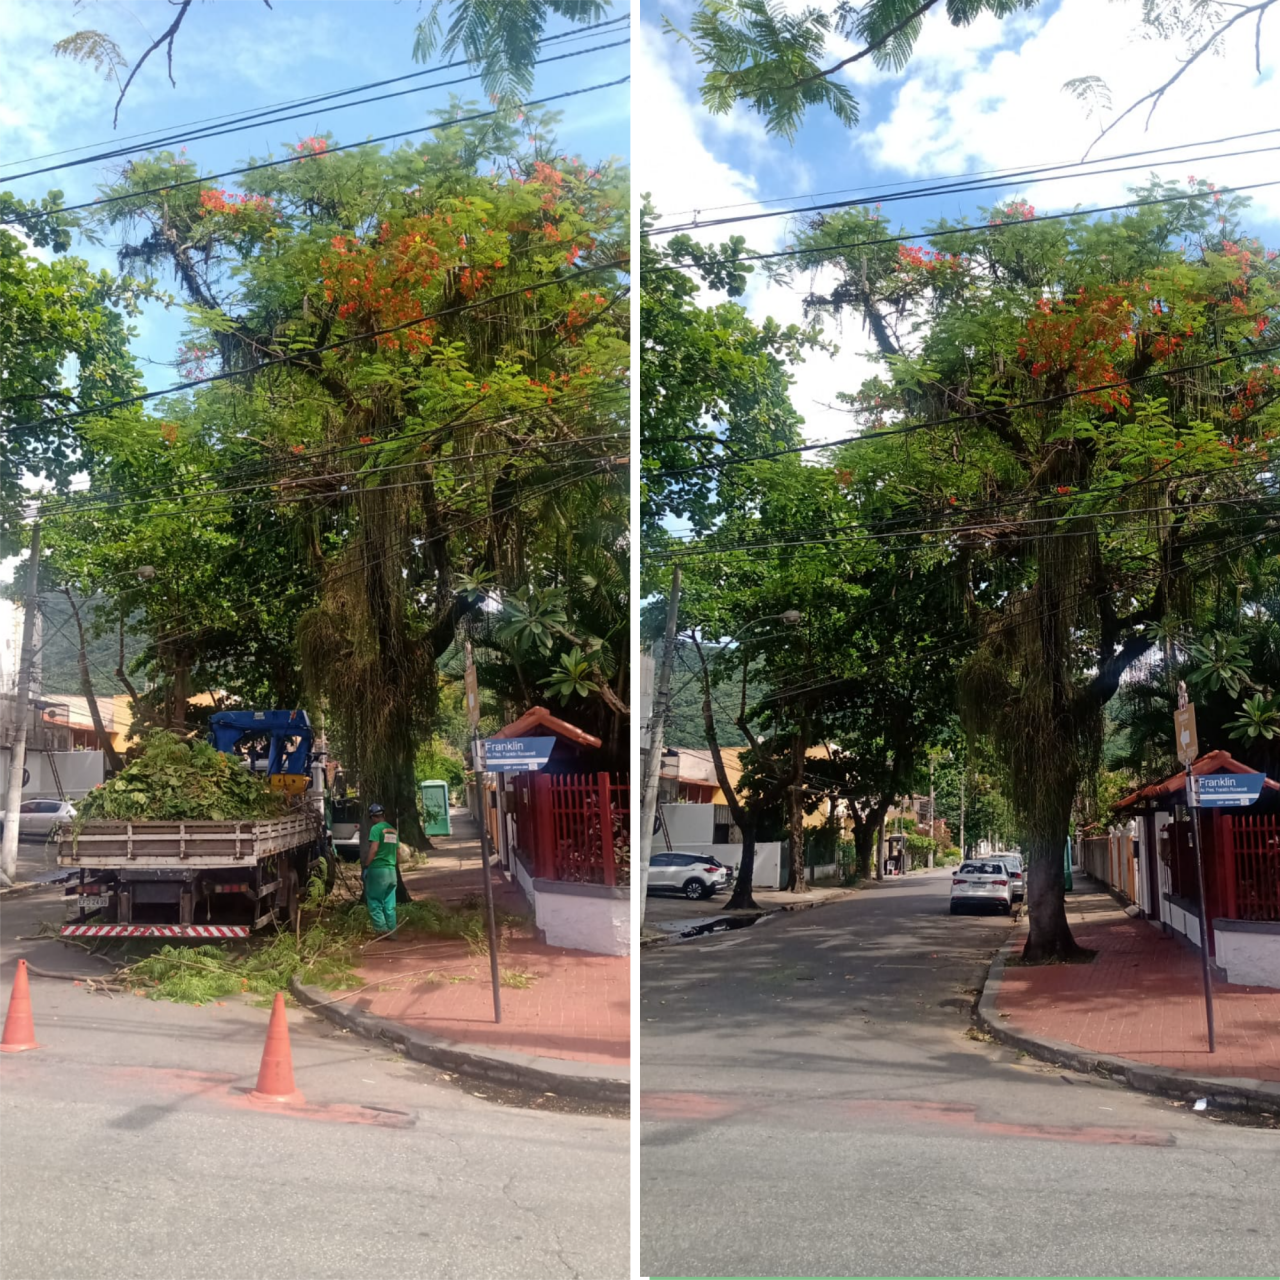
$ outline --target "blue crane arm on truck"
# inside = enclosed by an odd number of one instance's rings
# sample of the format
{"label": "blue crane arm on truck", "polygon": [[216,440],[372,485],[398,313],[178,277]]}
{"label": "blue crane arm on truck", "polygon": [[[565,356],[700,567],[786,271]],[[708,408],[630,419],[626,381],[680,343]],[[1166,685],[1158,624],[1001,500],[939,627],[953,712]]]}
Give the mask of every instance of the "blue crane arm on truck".
{"label": "blue crane arm on truck", "polygon": [[235,710],[216,712],[209,721],[209,741],[219,752],[239,754],[238,748],[248,739],[247,757],[251,769],[258,770],[264,754],[258,744],[265,738],[267,746],[265,771],[272,786],[280,788],[293,796],[305,791],[311,783],[313,744],[313,737],[307,712],[279,710],[266,711]]}

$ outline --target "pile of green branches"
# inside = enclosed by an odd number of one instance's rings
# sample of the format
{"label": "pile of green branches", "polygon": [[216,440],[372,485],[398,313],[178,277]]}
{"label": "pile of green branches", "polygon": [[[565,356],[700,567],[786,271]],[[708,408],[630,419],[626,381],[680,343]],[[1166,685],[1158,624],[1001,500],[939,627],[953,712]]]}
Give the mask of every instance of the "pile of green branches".
{"label": "pile of green branches", "polygon": [[244,994],[268,998],[287,988],[294,975],[304,984],[332,989],[357,986],[360,982],[354,972],[356,957],[348,940],[330,930],[318,926],[298,937],[284,931],[269,942],[238,953],[212,944],[193,947],[165,945],[121,970],[115,977],[118,982],[144,992],[150,999],[199,1004]]}
{"label": "pile of green branches", "polygon": [[156,730],[147,735],[140,754],[121,772],[89,793],[77,806],[74,831],[91,819],[144,820],[248,820],[275,817],[288,811],[285,797],[272,791],[264,779],[244,768],[237,758],[220,752],[204,741],[188,744],[168,731]]}

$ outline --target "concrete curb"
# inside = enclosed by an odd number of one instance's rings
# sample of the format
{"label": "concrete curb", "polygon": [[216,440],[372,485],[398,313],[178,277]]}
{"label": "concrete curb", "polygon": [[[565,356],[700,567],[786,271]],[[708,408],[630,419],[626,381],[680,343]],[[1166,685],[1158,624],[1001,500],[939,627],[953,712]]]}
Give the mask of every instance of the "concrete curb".
{"label": "concrete curb", "polygon": [[290,991],[300,1004],[333,1024],[371,1040],[388,1042],[412,1059],[471,1078],[506,1087],[534,1090],[618,1105],[628,1105],[630,1098],[630,1068],[536,1056],[498,1049],[484,1049],[448,1041],[349,1006],[340,1001],[333,1003],[333,993],[302,985],[296,977],[290,980]]}
{"label": "concrete curb", "polygon": [[1207,1099],[1209,1103],[1227,1109],[1272,1113],[1280,1111],[1280,1084],[1245,1078],[1206,1077],[1083,1049],[1071,1044],[1043,1038],[1013,1030],[998,1015],[996,1004],[1008,957],[1014,952],[1014,942],[1005,943],[993,961],[975,1009],[976,1024],[996,1040],[1020,1050],[1036,1058],[1086,1074],[1107,1077],[1138,1090],[1183,1100]]}

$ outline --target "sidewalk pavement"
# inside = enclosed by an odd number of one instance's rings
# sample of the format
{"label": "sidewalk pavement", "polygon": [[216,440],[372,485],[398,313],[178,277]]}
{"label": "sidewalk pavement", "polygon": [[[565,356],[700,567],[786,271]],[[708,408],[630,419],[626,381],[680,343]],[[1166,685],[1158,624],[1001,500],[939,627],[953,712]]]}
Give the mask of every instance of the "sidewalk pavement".
{"label": "sidewalk pavement", "polygon": [[[522,892],[493,875],[497,909],[524,921],[502,925],[500,955],[502,1023],[494,1023],[490,966],[487,953],[476,954],[465,939],[415,940],[384,939],[369,946],[357,970],[366,988],[340,1003],[463,1050],[519,1054],[530,1059],[599,1064],[613,1077],[630,1065],[630,997],[629,958],[604,956],[549,946],[537,941]],[[415,898],[430,897],[453,905],[482,906],[483,885],[477,825],[466,811],[452,810],[453,837],[432,839],[435,847],[425,866],[403,872],[406,885]]]}
{"label": "sidewalk pavement", "polygon": [[1095,888],[1086,876],[1067,898],[1067,915],[1077,942],[1098,952],[1092,963],[1021,967],[1016,962],[1026,935],[1025,922],[1016,929],[1007,947],[1007,960],[995,964],[980,1014],[988,1010],[993,985],[995,1019],[982,1019],[997,1034],[1006,1029],[1028,1039],[1109,1056],[1202,1080],[1234,1079],[1280,1083],[1280,989],[1213,983],[1216,1052],[1208,1051],[1201,964],[1198,953],[1182,939],[1167,936],[1149,921],[1131,918],[1110,895]]}

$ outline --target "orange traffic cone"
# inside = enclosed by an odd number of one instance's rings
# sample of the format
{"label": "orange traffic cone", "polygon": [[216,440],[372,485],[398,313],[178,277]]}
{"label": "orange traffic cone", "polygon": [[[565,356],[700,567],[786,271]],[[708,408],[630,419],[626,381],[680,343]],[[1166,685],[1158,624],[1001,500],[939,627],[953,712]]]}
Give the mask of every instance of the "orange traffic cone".
{"label": "orange traffic cone", "polygon": [[35,1036],[32,1014],[26,960],[19,959],[0,1044],[0,1052],[14,1053],[39,1048]]}
{"label": "orange traffic cone", "polygon": [[300,1103],[305,1100],[296,1088],[293,1075],[291,1053],[283,993],[277,991],[273,1006],[257,1084],[248,1096],[257,1101]]}

